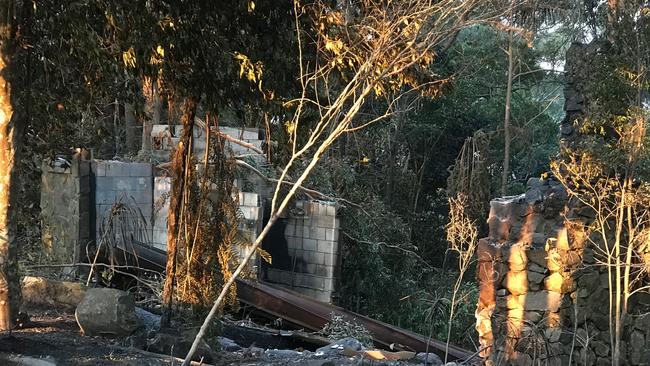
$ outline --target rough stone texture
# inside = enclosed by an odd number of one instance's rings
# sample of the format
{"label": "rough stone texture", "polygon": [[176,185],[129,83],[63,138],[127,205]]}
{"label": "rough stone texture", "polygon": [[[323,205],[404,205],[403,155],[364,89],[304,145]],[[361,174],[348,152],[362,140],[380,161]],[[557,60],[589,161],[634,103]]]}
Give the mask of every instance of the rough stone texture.
{"label": "rough stone texture", "polygon": [[135,311],[136,315],[138,318],[140,323],[144,326],[145,330],[150,332],[159,330],[160,326],[161,316],[150,312],[136,306]]}
{"label": "rough stone texture", "polygon": [[[43,160],[41,180],[41,224],[43,251],[46,262],[60,264],[75,263],[79,261],[81,250],[95,235],[90,233],[91,197],[90,162],[75,157],[70,161],[70,165],[53,164],[50,160]],[[75,270],[67,267],[63,272],[70,273]]]}
{"label": "rough stone texture", "polygon": [[78,324],[82,332],[86,335],[111,335],[122,336],[129,335],[141,325],[135,310],[135,305],[133,297],[126,292],[117,289],[101,288],[94,288],[88,290],[82,301],[77,307],[75,314]]}
{"label": "rough stone texture", "polygon": [[330,303],[336,295],[336,289],[339,276],[339,249],[338,245],[339,225],[339,220],[336,216],[336,207],[334,203],[318,201],[297,201],[287,216],[287,225],[285,229],[285,234],[291,266],[291,270],[285,270],[274,268],[268,268],[268,280],[314,298],[321,301]]}
{"label": "rough stone texture", "polygon": [[[479,242],[477,275],[480,293],[476,314],[481,353],[486,365],[569,365],[569,357],[575,365],[611,365],[612,351],[609,336],[609,281],[606,267],[602,266],[603,245],[598,237],[587,238],[585,227],[593,222],[596,212],[570,197],[555,179],[530,178],[525,194],[497,199],[492,202],[488,222],[490,235]],[[593,111],[625,115],[627,107],[624,88],[610,87],[619,72],[612,60],[619,56],[606,41],[595,40],[589,44],[573,43],[566,53],[565,76],[565,117],[560,126],[561,144],[560,159],[568,157],[565,152],[606,141],[616,135],[606,129],[601,136],[583,130],[583,117]],[[630,313],[623,326],[620,364],[631,365],[648,364],[650,353],[650,324],[640,314],[650,312],[650,301],[641,299],[639,294],[639,301],[630,300]]]}
{"label": "rough stone texture", "polygon": [[[481,354],[487,365],[567,365],[575,329],[577,329],[573,363],[591,365],[610,364],[608,279],[606,267],[589,265],[595,253],[599,253],[586,243],[581,223],[588,225],[590,218],[578,215],[585,210],[574,202],[570,202],[557,181],[549,179],[544,181],[536,180],[529,182],[529,189],[535,189],[536,193],[498,199],[492,202],[490,214],[490,236],[479,241],[477,276],[480,292],[476,315],[476,327],[483,350]],[[637,365],[647,363],[650,347],[650,316],[628,317],[623,337],[622,364]],[[650,301],[639,299],[633,306],[637,312],[648,313]]]}
{"label": "rough stone texture", "polygon": [[444,364],[443,363],[439,356],[431,352],[427,353],[421,352],[423,353],[417,353],[415,357],[415,359],[422,363],[432,366],[441,366]]}
{"label": "rough stone texture", "polygon": [[567,49],[565,67],[565,104],[564,109],[566,114],[560,128],[562,147],[577,148],[587,135],[579,133],[582,124],[580,120],[583,115],[588,112],[592,106],[598,103],[598,95],[593,95],[602,88],[603,78],[611,77],[616,72],[614,64],[608,61],[610,57],[617,57],[617,53],[608,51],[611,47],[607,41],[597,40],[588,44],[574,43]]}

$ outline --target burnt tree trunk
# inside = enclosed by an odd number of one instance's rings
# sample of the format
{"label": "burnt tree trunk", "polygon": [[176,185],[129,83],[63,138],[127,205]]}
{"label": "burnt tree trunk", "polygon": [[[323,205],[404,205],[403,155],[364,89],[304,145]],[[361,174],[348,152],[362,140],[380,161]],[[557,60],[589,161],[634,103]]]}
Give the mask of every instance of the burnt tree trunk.
{"label": "burnt tree trunk", "polygon": [[1,0],[0,5],[0,331],[10,330],[13,326],[18,313],[20,302],[20,288],[17,265],[17,247],[15,215],[17,188],[16,162],[19,161],[19,150],[24,122],[17,118],[12,103],[13,98],[11,81],[12,65],[16,41],[16,33],[15,25],[19,24],[16,20],[14,12],[15,8],[14,1]]}
{"label": "burnt tree trunk", "polygon": [[163,313],[161,321],[161,327],[169,327],[170,324],[177,259],[179,234],[179,215],[185,202],[183,200],[183,193],[185,189],[185,173],[187,168],[188,157],[191,155],[193,146],[193,131],[195,115],[197,104],[196,100],[192,98],[187,98],[184,104],[182,120],[183,132],[178,145],[173,154],[171,170],[172,188],[171,192],[168,219],[167,252],[166,276],[163,291]]}
{"label": "burnt tree trunk", "polygon": [[143,83],[143,92],[146,101],[145,108],[147,116],[142,121],[142,133],[141,154],[146,157],[150,157],[152,153],[152,131],[153,125],[160,124],[161,122],[161,111],[162,105],[158,87],[158,81],[150,77],[145,79]]}

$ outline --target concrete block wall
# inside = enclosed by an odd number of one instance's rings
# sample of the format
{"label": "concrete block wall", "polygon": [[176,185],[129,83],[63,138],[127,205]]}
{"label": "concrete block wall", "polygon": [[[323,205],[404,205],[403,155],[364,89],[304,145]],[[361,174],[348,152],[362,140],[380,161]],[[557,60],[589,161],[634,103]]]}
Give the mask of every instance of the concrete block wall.
{"label": "concrete block wall", "polygon": [[282,270],[274,268],[268,268],[268,281],[280,284],[296,291],[324,302],[331,302],[336,293],[337,283],[339,276],[339,260],[340,256],[338,242],[339,220],[336,216],[336,208],[335,203],[315,201],[298,201],[290,212],[285,232],[285,236],[291,263],[291,270]]}
{"label": "concrete block wall", "polygon": [[[174,137],[170,137],[168,125],[153,125],[151,135],[154,142],[158,141],[158,143],[153,143],[154,151],[154,155],[158,161],[169,161],[172,149],[178,144],[179,138],[182,132],[182,126],[178,125],[174,126],[175,132]],[[259,130],[255,128],[248,128],[220,127],[219,131],[223,133],[261,149],[263,141],[258,138],[259,134]],[[232,150],[235,156],[247,156],[252,158],[257,161],[262,161],[266,158],[253,150],[226,140],[226,146]],[[200,128],[195,128],[193,132],[194,142],[193,146],[195,155],[200,157],[204,157],[206,143],[205,136],[205,130]]]}
{"label": "concrete block wall", "polygon": [[[49,159],[42,162],[41,193],[41,223],[43,250],[46,260],[51,263],[77,263],[80,259],[81,248],[88,244],[93,238],[90,229],[90,222],[92,206],[90,168],[90,161],[73,158],[69,166],[53,164]],[[64,272],[71,272],[75,268],[66,268]]]}
{"label": "concrete block wall", "polygon": [[[262,230],[263,214],[260,197],[257,193],[247,192],[238,192],[239,203],[239,207],[244,217],[244,221],[240,226],[240,231],[245,238],[251,243],[255,240],[257,236]],[[257,274],[260,263],[259,255],[254,254],[251,258],[248,264],[250,272]],[[239,257],[241,261],[249,252],[251,248],[245,247],[238,247]]]}
{"label": "concrete block wall", "polygon": [[[163,250],[167,250],[167,218],[169,207],[169,193],[171,190],[171,178],[167,177],[155,177],[153,188],[153,205],[152,230],[152,245],[157,248]],[[258,194],[250,192],[238,192],[239,205],[245,220],[240,227],[240,230],[244,236],[252,242],[261,230],[262,226],[262,211],[260,199]],[[259,257],[254,254],[249,264],[249,269],[256,274],[259,264]],[[241,247],[237,249],[241,260],[247,253],[247,247]]]}
{"label": "concrete block wall", "polygon": [[[97,160],[92,162],[91,168],[95,178],[95,234],[99,241],[101,222],[110,214],[111,207],[117,202],[125,203],[139,210],[138,217],[133,217],[132,220],[141,220],[142,216],[150,224],[152,215],[153,197],[152,193],[153,185],[153,169],[151,163],[141,163],[114,161],[105,161]],[[150,240],[151,236],[150,227],[142,232],[136,233],[136,237]]]}

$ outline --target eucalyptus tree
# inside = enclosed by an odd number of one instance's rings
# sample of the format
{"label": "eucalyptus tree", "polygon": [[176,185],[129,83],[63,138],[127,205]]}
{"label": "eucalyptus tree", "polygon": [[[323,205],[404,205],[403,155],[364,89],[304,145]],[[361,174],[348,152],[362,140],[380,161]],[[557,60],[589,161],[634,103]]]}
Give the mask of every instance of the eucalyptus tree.
{"label": "eucalyptus tree", "polygon": [[17,253],[16,227],[14,218],[15,208],[18,203],[16,197],[16,160],[19,159],[22,136],[25,124],[23,117],[19,115],[20,111],[15,105],[18,94],[14,91],[22,86],[16,72],[15,56],[26,36],[28,22],[31,16],[28,2],[0,1],[0,8],[0,331],[11,330],[18,315],[18,310],[20,303],[20,285],[17,270]]}

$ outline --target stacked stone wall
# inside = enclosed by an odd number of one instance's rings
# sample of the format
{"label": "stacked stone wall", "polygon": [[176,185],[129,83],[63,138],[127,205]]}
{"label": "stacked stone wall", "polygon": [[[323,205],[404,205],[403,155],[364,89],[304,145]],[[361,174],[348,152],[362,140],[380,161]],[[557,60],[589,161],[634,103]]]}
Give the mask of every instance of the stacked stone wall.
{"label": "stacked stone wall", "polygon": [[[45,260],[50,263],[70,264],[79,262],[82,248],[95,238],[91,237],[90,222],[92,208],[90,162],[74,158],[69,164],[57,165],[48,159],[42,163],[41,190],[41,220],[42,238]],[[65,271],[71,271],[75,269],[71,267]]]}
{"label": "stacked stone wall", "polygon": [[[526,194],[492,201],[488,222],[490,230],[489,236],[479,241],[477,274],[480,294],[476,315],[482,355],[486,365],[611,365],[612,352],[609,329],[609,281],[607,268],[598,262],[600,248],[586,238],[583,227],[594,220],[594,213],[577,202],[571,201],[558,181],[531,179]],[[650,315],[647,315],[650,303],[644,295],[634,300],[624,326],[623,343],[620,365],[650,365]]]}

